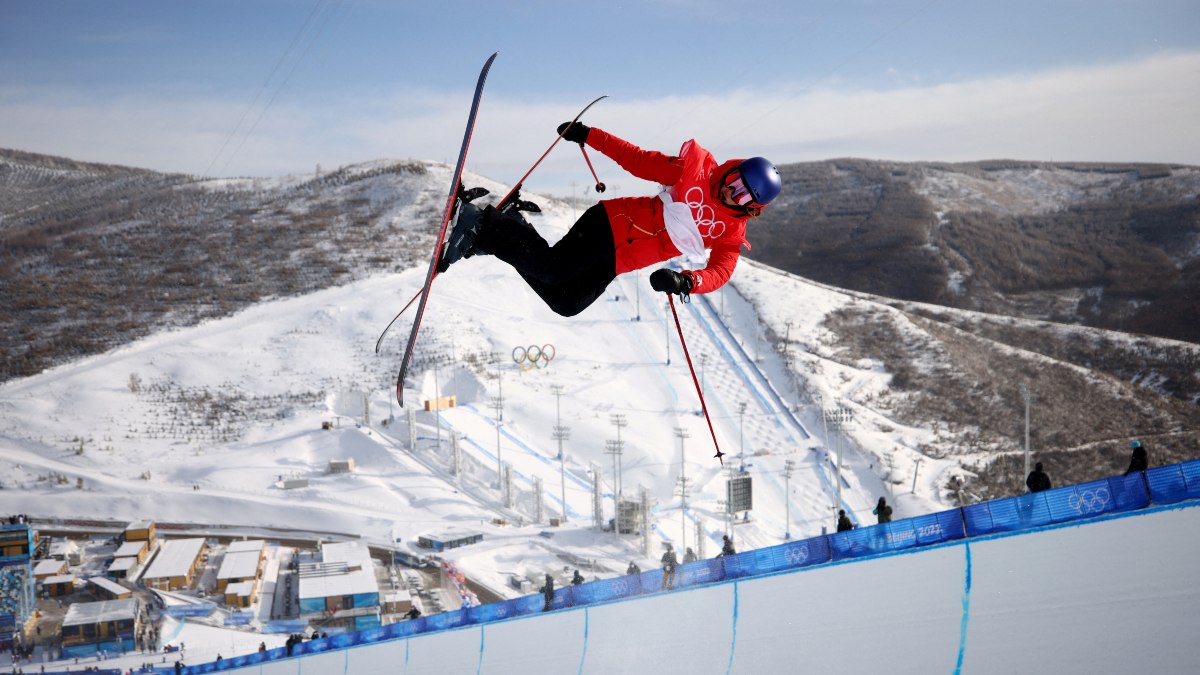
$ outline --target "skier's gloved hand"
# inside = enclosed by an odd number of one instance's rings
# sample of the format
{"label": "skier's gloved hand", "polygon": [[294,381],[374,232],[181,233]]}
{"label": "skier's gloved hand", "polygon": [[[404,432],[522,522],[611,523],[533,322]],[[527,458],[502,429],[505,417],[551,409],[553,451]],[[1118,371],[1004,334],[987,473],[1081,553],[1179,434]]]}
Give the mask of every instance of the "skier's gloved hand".
{"label": "skier's gloved hand", "polygon": [[[565,140],[578,143],[583,146],[586,142],[591,128],[580,122],[576,121],[573,125],[571,122],[564,122],[558,126],[557,131]],[[567,129],[564,135],[564,129]],[[570,125],[569,129],[566,128]]]}
{"label": "skier's gloved hand", "polygon": [[688,294],[692,289],[692,282],[689,276],[665,268],[654,271],[650,276],[650,281],[652,288],[656,291],[677,294]]}

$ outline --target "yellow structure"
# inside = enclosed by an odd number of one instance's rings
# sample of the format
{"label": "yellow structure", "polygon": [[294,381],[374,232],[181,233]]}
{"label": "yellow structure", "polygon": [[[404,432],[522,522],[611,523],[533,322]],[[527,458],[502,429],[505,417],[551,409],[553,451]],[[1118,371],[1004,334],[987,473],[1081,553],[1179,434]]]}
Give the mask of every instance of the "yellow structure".
{"label": "yellow structure", "polygon": [[252,605],[257,589],[257,581],[254,580],[232,583],[228,583],[223,591],[225,604],[233,607],[248,608]]}
{"label": "yellow structure", "polygon": [[227,586],[247,581],[256,582],[261,576],[265,558],[265,541],[261,540],[233,541],[227,548],[217,575],[217,587],[219,592],[225,593]]}
{"label": "yellow structure", "polygon": [[60,576],[66,574],[69,568],[68,562],[64,560],[48,559],[37,561],[34,567],[33,572],[35,578],[39,581],[43,581],[50,577]]}
{"label": "yellow structure", "polygon": [[187,538],[189,539],[167,540],[162,543],[157,554],[143,576],[142,581],[145,585],[158,590],[177,590],[192,587],[206,550],[206,541],[202,538]]}
{"label": "yellow structure", "polygon": [[124,539],[126,542],[135,541],[146,541],[149,548],[153,548],[156,538],[156,527],[154,522],[150,521],[136,521],[128,525],[124,533]]}
{"label": "yellow structure", "polygon": [[149,555],[150,543],[148,540],[130,540],[122,544],[113,554],[114,559],[129,557],[135,558],[138,564],[143,563]]}
{"label": "yellow structure", "polygon": [[42,580],[43,590],[52,597],[60,597],[68,595],[74,592],[74,588],[75,576],[68,574],[64,575],[52,576]]}
{"label": "yellow structure", "polygon": [[82,644],[101,643],[118,639],[129,639],[132,645],[132,637],[140,633],[141,623],[141,615],[138,603],[135,599],[122,599],[87,603],[75,603],[70,605],[62,623],[62,645],[66,647]]}
{"label": "yellow structure", "polygon": [[132,590],[123,586],[104,577],[93,577],[87,580],[94,592],[97,596],[108,600],[115,600],[133,598]]}
{"label": "yellow structure", "polygon": [[455,394],[434,399],[428,399],[424,401],[424,411],[437,411],[452,408],[457,406],[457,398]]}

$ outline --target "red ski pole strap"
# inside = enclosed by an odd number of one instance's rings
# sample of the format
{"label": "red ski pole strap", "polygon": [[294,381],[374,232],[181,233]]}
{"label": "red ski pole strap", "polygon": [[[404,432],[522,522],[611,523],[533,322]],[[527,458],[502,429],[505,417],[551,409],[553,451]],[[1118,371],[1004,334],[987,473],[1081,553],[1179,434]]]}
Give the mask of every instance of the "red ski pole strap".
{"label": "red ski pole strap", "polygon": [[723,452],[721,452],[710,416],[705,403],[701,386],[696,374],[682,331],[681,325],[673,299],[673,295],[668,294],[668,298],[679,336],[684,354],[695,386],[699,397],[703,412],[705,416],[716,450],[714,457],[718,459],[723,467]]}

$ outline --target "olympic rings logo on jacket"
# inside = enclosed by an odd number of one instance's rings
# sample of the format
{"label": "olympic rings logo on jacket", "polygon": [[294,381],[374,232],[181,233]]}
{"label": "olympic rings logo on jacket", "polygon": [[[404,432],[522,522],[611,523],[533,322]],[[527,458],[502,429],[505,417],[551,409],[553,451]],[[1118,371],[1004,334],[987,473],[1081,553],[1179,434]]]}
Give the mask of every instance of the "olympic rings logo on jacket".
{"label": "olympic rings logo on jacket", "polygon": [[693,218],[698,230],[703,238],[712,239],[724,236],[726,229],[724,221],[716,220],[716,214],[714,209],[703,201],[704,190],[698,186],[694,186],[686,192],[684,202],[693,212]]}

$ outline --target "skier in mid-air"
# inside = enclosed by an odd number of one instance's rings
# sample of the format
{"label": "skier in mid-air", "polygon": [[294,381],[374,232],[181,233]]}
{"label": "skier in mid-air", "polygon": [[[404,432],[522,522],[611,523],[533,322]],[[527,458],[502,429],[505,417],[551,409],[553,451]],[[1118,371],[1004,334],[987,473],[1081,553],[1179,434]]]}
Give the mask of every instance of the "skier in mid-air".
{"label": "skier in mid-air", "polygon": [[781,180],[775,165],[761,157],[718,163],[710,152],[693,140],[686,141],[676,157],[645,150],[602,130],[576,122],[558,126],[563,138],[601,151],[633,176],[658,183],[663,187],[657,197],[629,197],[604,200],[588,209],[560,240],[552,246],[510,205],[499,211],[492,206],[482,209],[464,201],[441,262],[444,268],[462,258],[477,254],[490,254],[512,266],[556,314],[574,317],[601,296],[617,275],[665,262],[681,255],[694,264],[706,263],[704,268],[679,272],[663,267],[649,275],[653,290],[674,294],[709,293],[724,285],[732,274],[746,241],[746,226],[781,192]]}

